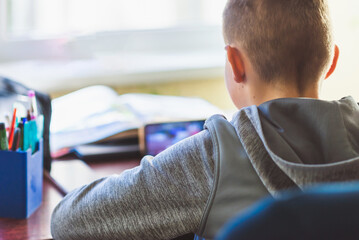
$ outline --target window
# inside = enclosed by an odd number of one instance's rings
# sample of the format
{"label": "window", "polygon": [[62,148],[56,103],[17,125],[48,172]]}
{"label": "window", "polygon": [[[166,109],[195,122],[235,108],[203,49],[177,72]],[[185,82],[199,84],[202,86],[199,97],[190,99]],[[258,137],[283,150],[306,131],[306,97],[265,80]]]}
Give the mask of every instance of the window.
{"label": "window", "polygon": [[221,24],[221,14],[226,0],[50,0],[2,0],[5,1],[7,12],[6,35],[10,38],[22,38],[51,36],[55,36],[65,34],[77,35],[82,34],[89,34],[99,32],[131,30],[158,29],[193,26],[208,26]]}

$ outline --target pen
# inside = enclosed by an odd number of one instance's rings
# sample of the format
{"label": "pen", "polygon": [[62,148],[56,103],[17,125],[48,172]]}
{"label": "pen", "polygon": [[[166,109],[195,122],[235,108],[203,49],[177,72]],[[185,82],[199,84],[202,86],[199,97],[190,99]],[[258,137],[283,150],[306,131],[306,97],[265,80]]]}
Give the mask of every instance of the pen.
{"label": "pen", "polygon": [[5,124],[4,123],[0,123],[0,150],[8,150],[8,142],[6,134]]}
{"label": "pen", "polygon": [[27,118],[22,117],[21,120],[21,121],[24,125],[27,121]]}
{"label": "pen", "polygon": [[14,135],[15,127],[16,117],[16,113],[17,109],[15,107],[13,114],[12,122],[10,127],[9,140],[9,144],[8,148],[11,149],[12,149]]}
{"label": "pen", "polygon": [[11,121],[8,113],[7,115],[6,113],[5,117],[7,125],[10,126],[11,125]]}
{"label": "pen", "polygon": [[31,90],[28,91],[28,96],[31,102],[31,119],[37,118],[36,117],[38,114],[36,99],[36,96],[35,91]]}
{"label": "pen", "polygon": [[18,142],[19,140],[18,148],[21,148],[19,149],[23,150],[24,134],[24,125],[21,121],[18,125],[19,131],[19,137]]}
{"label": "pen", "polygon": [[25,122],[23,130],[23,148],[22,150],[26,151],[30,148],[30,144],[31,138],[30,139],[31,131],[31,127],[30,122]]}
{"label": "pen", "polygon": [[29,111],[28,109],[27,114],[27,118],[26,116],[27,121],[30,121],[31,119],[30,109]]}
{"label": "pen", "polygon": [[13,144],[11,148],[12,151],[16,151],[17,150],[19,146],[20,136],[20,130],[21,129],[17,128],[15,130],[14,136],[14,140]]}
{"label": "pen", "polygon": [[32,150],[32,154],[33,153],[36,151],[37,135],[37,127],[36,120],[32,120],[29,122],[30,126],[30,137],[29,135],[30,146]]}

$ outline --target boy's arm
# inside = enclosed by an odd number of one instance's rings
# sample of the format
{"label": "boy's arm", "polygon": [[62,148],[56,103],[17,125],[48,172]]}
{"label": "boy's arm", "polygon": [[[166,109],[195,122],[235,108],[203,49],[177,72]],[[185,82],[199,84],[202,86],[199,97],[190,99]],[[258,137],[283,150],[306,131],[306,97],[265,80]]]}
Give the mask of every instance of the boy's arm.
{"label": "boy's arm", "polygon": [[55,240],[78,239],[127,239],[168,239],[194,232],[198,229],[212,186],[214,166],[212,144],[209,132],[205,130],[198,134],[182,141],[154,157],[147,156],[142,159],[140,166],[124,172],[120,175],[114,175],[107,178],[103,178],[70,193],[60,202],[53,212],[51,223],[51,231]]}

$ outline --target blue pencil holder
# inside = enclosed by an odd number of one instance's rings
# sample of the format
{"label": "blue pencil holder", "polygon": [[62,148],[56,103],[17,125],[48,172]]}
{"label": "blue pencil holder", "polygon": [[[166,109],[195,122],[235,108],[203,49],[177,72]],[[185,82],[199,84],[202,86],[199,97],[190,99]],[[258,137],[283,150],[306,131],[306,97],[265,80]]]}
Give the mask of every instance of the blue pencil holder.
{"label": "blue pencil holder", "polygon": [[32,154],[32,150],[30,149],[26,151],[0,151],[0,218],[15,218],[22,219],[27,218],[41,205],[42,199],[43,171],[43,143],[41,139],[38,144],[38,147],[36,152]]}

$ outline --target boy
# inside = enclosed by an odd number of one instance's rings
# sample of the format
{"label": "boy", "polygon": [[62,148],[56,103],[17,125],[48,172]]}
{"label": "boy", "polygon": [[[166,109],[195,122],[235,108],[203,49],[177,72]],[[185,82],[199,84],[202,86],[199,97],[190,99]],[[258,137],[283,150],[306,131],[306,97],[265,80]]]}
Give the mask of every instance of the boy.
{"label": "boy", "polygon": [[230,96],[239,110],[230,123],[220,116],[213,116],[205,122],[206,130],[173,146],[155,157],[146,156],[140,166],[117,176],[100,179],[67,195],[54,211],[52,218],[52,232],[55,239],[170,239],[193,232],[207,239],[212,239],[223,224],[240,211],[269,194],[275,195],[280,189],[297,188],[318,182],[341,181],[359,179],[359,108],[351,96],[335,102],[318,100],[319,89],[323,80],[331,75],[336,66],[339,50],[333,43],[326,0],[229,0],[225,9],[223,33],[227,46],[226,83]]}

